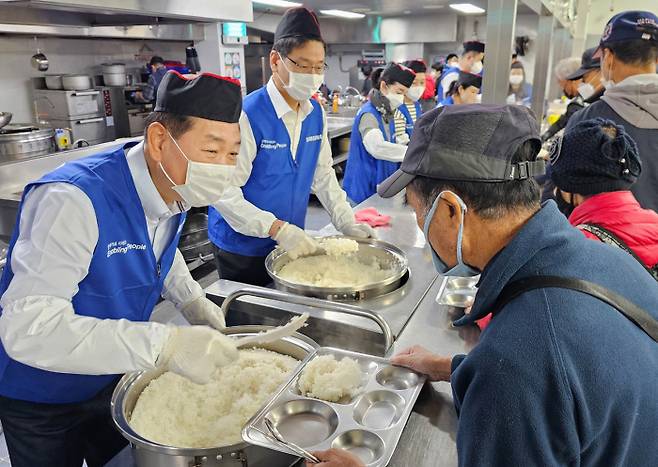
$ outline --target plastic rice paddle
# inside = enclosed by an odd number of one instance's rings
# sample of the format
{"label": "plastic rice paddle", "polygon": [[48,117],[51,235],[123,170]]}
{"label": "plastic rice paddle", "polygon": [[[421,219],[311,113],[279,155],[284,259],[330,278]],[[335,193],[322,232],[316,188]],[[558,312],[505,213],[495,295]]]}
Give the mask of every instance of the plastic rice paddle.
{"label": "plastic rice paddle", "polygon": [[276,341],[289,336],[293,334],[305,325],[310,314],[305,313],[292,319],[288,324],[274,328],[263,333],[253,335],[245,337],[236,338],[236,346],[238,347],[252,346],[258,344],[262,344]]}

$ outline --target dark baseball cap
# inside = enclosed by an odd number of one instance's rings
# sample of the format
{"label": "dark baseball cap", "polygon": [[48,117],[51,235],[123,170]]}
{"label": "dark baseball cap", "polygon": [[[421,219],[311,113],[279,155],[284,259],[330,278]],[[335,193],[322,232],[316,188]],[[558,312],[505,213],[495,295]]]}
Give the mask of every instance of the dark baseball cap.
{"label": "dark baseball cap", "polygon": [[378,194],[385,199],[400,193],[417,175],[447,181],[463,181],[493,183],[527,179],[545,173],[545,161],[539,160],[530,162],[512,163],[511,159],[521,145],[527,141],[534,141],[538,154],[541,147],[538,123],[532,111],[523,106],[509,105],[474,104],[441,107],[426,113],[417,122],[401,168],[379,185]]}
{"label": "dark baseball cap", "polygon": [[599,46],[594,55],[595,59],[601,57],[603,48],[613,43],[644,39],[645,40],[658,42],[658,18],[654,13],[647,11],[626,11],[613,16],[607,23],[601,38]]}
{"label": "dark baseball cap", "polygon": [[597,48],[590,48],[585,51],[582,56],[580,68],[566,78],[569,81],[581,79],[587,72],[593,69],[600,69],[601,64],[600,57],[593,58]]}

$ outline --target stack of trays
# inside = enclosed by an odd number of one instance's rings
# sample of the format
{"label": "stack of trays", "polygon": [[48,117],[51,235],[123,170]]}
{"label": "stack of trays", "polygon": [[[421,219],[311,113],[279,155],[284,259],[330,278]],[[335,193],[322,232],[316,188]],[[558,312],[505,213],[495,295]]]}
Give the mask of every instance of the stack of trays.
{"label": "stack of trays", "polygon": [[447,278],[446,284],[442,289],[437,299],[437,304],[450,306],[458,308],[467,308],[473,305],[477,291],[476,285],[479,280],[479,276],[474,277],[461,277]]}
{"label": "stack of trays", "polygon": [[[241,433],[246,442],[295,455],[297,454],[263,434],[268,432],[264,419],[269,419],[285,439],[309,451],[325,450],[333,447],[349,450],[358,457],[369,467],[383,467],[389,463],[424,382],[425,378],[409,370],[391,365],[386,359],[374,356],[325,347],[317,350],[306,358],[287,382],[273,397],[247,424]],[[298,380],[306,365],[315,358],[324,355],[332,355],[338,360],[348,357],[357,361],[363,371],[363,379],[360,391],[356,396],[334,403],[308,397],[301,394],[298,387]]]}

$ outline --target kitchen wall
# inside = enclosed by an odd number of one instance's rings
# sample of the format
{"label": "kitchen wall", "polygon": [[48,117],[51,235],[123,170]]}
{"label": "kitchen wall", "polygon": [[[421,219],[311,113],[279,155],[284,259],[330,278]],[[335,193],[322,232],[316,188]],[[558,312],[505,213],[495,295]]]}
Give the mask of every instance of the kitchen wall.
{"label": "kitchen wall", "polygon": [[152,41],[140,41],[43,37],[38,39],[39,46],[49,59],[50,66],[47,72],[42,73],[31,67],[30,58],[36,51],[34,38],[30,36],[0,36],[0,47],[2,62],[0,70],[0,110],[13,113],[13,122],[34,122],[34,116],[31,92],[31,78],[46,74],[69,73],[83,73],[100,74],[100,63],[117,61],[125,63],[130,68],[138,69],[145,62],[136,60],[135,55],[140,54],[140,50],[146,43],[153,52],[141,52],[147,55],[159,55],[167,59],[185,61],[185,47],[188,42]]}

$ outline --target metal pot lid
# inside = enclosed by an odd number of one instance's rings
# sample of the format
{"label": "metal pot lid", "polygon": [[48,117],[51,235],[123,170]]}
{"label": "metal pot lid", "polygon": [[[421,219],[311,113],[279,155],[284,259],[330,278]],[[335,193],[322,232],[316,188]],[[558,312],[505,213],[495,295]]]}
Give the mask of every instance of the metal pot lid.
{"label": "metal pot lid", "polygon": [[22,124],[24,123],[19,123],[11,124],[11,123],[0,129],[0,134],[10,134],[30,132],[37,130],[40,128],[28,123]]}

